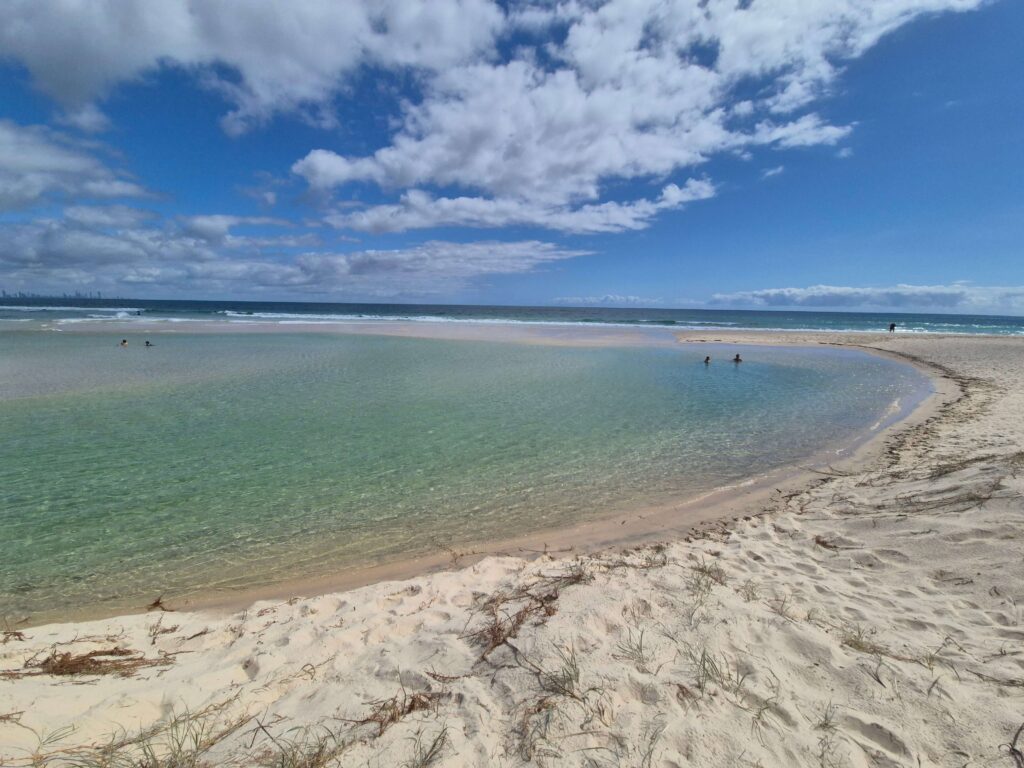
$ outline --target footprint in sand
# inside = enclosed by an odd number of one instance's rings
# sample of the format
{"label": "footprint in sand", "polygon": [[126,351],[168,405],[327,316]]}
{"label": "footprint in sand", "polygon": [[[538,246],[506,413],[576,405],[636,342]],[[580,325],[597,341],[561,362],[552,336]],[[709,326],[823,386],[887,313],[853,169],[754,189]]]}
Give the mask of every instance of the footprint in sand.
{"label": "footprint in sand", "polygon": [[906,743],[888,727],[876,721],[867,720],[853,714],[845,714],[842,719],[843,729],[848,732],[852,739],[868,752],[873,753],[877,750],[881,750],[891,756],[900,757],[908,757],[911,753]]}
{"label": "footprint in sand", "polygon": [[887,548],[885,549],[876,550],[876,553],[881,557],[892,562],[905,563],[911,562],[911,558],[900,550]]}
{"label": "footprint in sand", "polygon": [[807,575],[816,575],[822,571],[815,564],[799,561],[794,564],[794,568],[799,571]]}
{"label": "footprint in sand", "polygon": [[894,621],[910,629],[917,631],[934,630],[936,626],[930,622],[913,619],[898,618]]}

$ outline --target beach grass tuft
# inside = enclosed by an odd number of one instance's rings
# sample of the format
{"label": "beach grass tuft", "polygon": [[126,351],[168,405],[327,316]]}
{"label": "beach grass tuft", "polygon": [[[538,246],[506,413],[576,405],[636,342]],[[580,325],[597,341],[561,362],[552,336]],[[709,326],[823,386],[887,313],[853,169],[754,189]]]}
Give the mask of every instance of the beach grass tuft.
{"label": "beach grass tuft", "polygon": [[869,631],[859,624],[844,624],[840,631],[840,644],[859,652],[875,656],[890,655],[888,648],[872,638],[873,631]]}
{"label": "beach grass tuft", "polygon": [[747,579],[735,590],[738,592],[745,602],[752,602],[758,600],[760,596],[760,586],[752,579]]}
{"label": "beach grass tuft", "polygon": [[653,660],[650,649],[645,644],[645,631],[642,627],[634,634],[633,628],[627,628],[627,636],[616,644],[616,652],[612,657],[621,660],[631,662],[637,671],[644,674],[650,674],[650,666]]}
{"label": "beach grass tuft", "polygon": [[61,748],[59,744],[73,733],[74,728],[66,728],[40,737],[38,747],[25,764],[34,768],[46,768],[50,766],[66,766],[70,768],[204,768],[212,764],[206,759],[209,752],[249,722],[250,718],[244,715],[225,719],[222,714],[235,699],[231,699],[196,711],[187,710],[172,714],[161,723],[132,735],[122,732],[111,737],[106,744]]}
{"label": "beach grass tuft", "polygon": [[443,726],[430,740],[426,739],[422,730],[418,730],[412,738],[413,745],[411,758],[402,764],[402,768],[429,768],[439,762],[450,743],[447,726]]}
{"label": "beach grass tuft", "polygon": [[324,726],[294,729],[285,735],[275,737],[260,723],[259,729],[263,730],[270,741],[272,746],[253,756],[253,764],[259,768],[326,768],[332,765],[337,765],[339,757],[349,745],[335,732]]}

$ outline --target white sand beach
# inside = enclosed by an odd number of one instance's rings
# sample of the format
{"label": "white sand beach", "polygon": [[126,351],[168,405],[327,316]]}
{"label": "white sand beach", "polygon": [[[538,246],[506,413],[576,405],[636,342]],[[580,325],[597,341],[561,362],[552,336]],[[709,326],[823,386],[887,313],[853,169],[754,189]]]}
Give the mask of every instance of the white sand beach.
{"label": "white sand beach", "polygon": [[[899,354],[933,371],[945,395],[854,458],[774,491],[748,495],[709,515],[684,518],[666,526],[662,542],[535,557],[488,556],[474,562],[451,552],[448,570],[312,597],[264,600],[238,611],[159,606],[144,614],[70,624],[6,628],[0,638],[0,766],[25,765],[696,766],[1024,766],[1024,389],[1020,377],[1024,338],[798,333],[715,332],[682,333],[679,343],[847,344]],[[132,761],[148,753],[167,760]]]}

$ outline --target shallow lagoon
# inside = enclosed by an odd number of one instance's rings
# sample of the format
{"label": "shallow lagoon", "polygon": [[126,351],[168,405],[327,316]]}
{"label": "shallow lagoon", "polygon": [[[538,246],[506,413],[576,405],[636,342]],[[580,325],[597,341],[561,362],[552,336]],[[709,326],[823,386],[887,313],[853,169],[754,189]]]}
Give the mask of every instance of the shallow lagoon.
{"label": "shallow lagoon", "polygon": [[742,366],[728,362],[736,347],[667,345],[578,347],[310,333],[178,333],[155,336],[156,347],[119,349],[109,333],[0,332],[0,617],[57,616],[63,610],[93,605],[103,612],[142,606],[158,594],[181,595],[261,585],[334,572],[635,510],[727,485],[851,442],[925,392],[928,380],[907,365],[843,349],[746,348]]}

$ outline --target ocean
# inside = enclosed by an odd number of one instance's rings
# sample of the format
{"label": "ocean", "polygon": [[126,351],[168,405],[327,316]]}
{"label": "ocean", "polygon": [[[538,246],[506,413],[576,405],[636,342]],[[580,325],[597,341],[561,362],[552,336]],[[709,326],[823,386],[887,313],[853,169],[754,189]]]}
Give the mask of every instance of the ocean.
{"label": "ocean", "polygon": [[[737,347],[670,345],[554,345],[305,332],[290,329],[189,332],[187,320],[216,314],[233,323],[240,306],[178,309],[134,303],[118,307],[38,310],[48,318],[0,326],[0,620],[58,619],[73,611],[115,612],[140,608],[162,593],[170,598],[224,592],[346,572],[452,548],[467,548],[529,532],[550,530],[670,503],[835,451],[871,433],[924,397],[931,385],[921,372],[895,361],[841,348],[745,347],[741,366],[727,362]],[[174,332],[154,335],[155,347],[117,347],[121,326],[52,332],[82,315],[140,311],[115,323],[184,321]],[[601,322],[625,322],[624,314],[600,312]],[[275,304],[278,317],[300,313]],[[577,311],[558,317],[582,323]],[[657,319],[633,314],[638,323]]]}
{"label": "ocean", "polygon": [[424,322],[526,323],[668,327],[680,329],[875,331],[886,330],[890,322],[897,322],[898,332],[1019,335],[1024,334],[1024,318],[980,315],[787,311],[705,310],[638,308],[515,307],[503,306],[196,301],[173,301],[130,299],[22,299],[0,298],[0,322],[54,321],[68,323],[87,320],[106,320],[114,322],[161,323],[220,320],[234,323],[260,321],[286,324],[300,322],[333,323],[357,320],[404,320]]}

